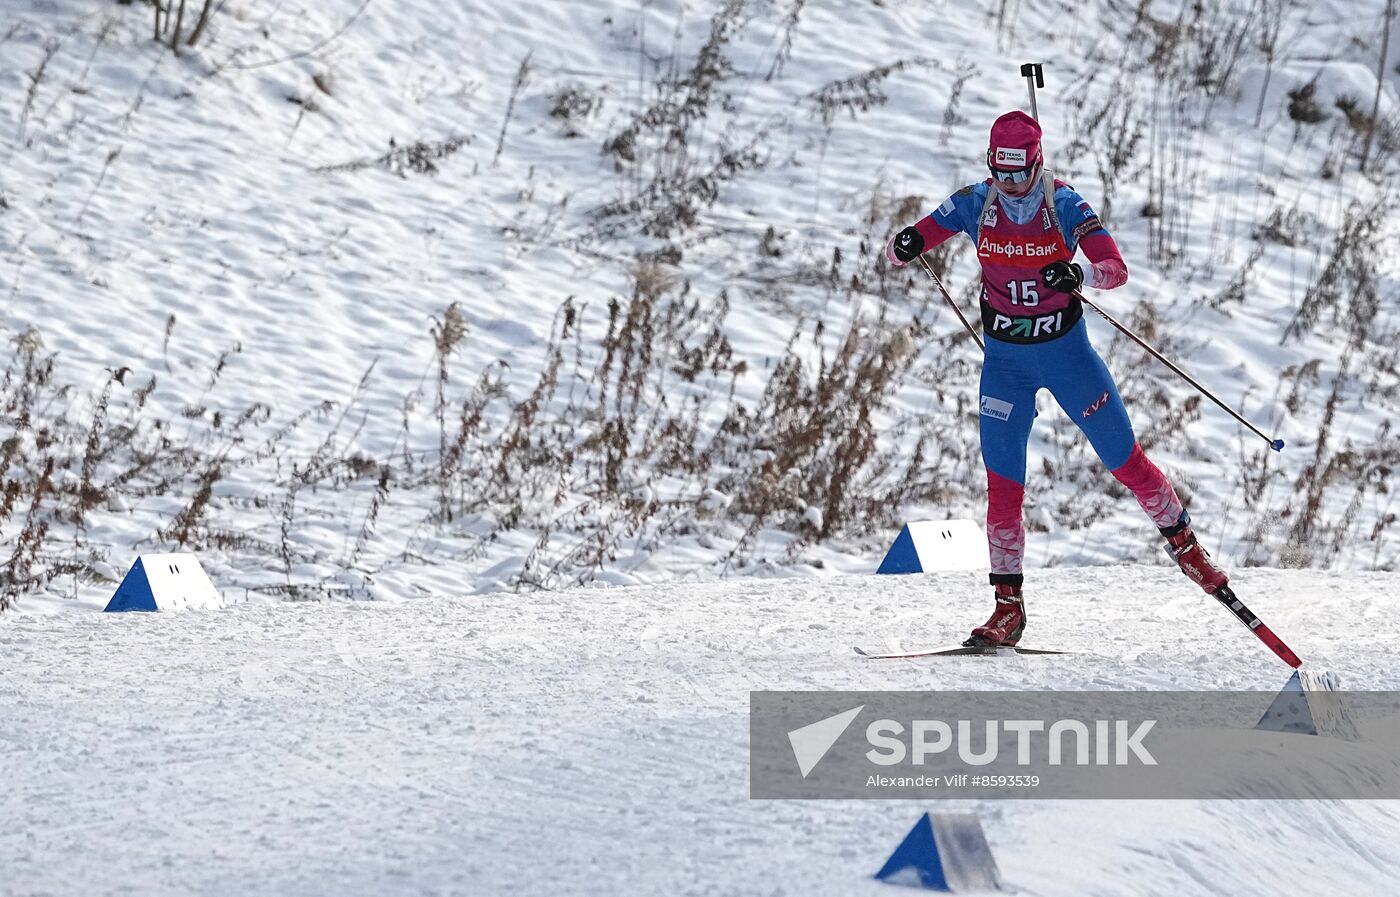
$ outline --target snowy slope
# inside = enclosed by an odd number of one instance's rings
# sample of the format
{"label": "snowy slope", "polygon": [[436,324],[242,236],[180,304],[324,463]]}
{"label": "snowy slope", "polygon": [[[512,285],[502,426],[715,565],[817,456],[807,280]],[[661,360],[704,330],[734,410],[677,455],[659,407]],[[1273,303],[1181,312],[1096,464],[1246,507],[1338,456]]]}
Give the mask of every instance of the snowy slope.
{"label": "snowy slope", "polygon": [[[219,585],[384,597],[579,581],[652,582],[749,570],[804,574],[869,570],[903,518],[982,515],[975,429],[976,358],[925,281],[877,262],[884,235],[978,173],[986,123],[1025,96],[1010,59],[1050,59],[1041,108],[1053,164],[1101,207],[1125,251],[1134,281],[1104,301],[1291,448],[1277,457],[1096,320],[1089,326],[1119,376],[1143,441],[1179,482],[1213,551],[1234,563],[1390,569],[1396,556],[1390,422],[1400,409],[1395,307],[1394,139],[1377,139],[1369,177],[1356,172],[1361,144],[1338,99],[1369,115],[1383,10],[1276,3],[1253,19],[1246,5],[1147,4],[1135,15],[1110,2],[967,9],[960,5],[751,3],[303,4],[246,0],[216,14],[205,41],[179,58],[149,41],[149,9],[62,2],[9,3],[0,27],[0,153],[0,281],[9,336],[34,328],[55,368],[46,413],[75,427],[59,482],[78,495],[88,431],[110,370],[132,369],[111,391],[112,418],[138,407],[148,445],[168,438],[196,453],[75,522],[71,508],[49,511],[48,541],[23,585],[31,606],[103,598],[136,550],[182,543],[200,550]],[[695,400],[702,447],[727,405],[759,406],[784,351],[804,360],[809,383],[854,325],[868,346],[887,338],[918,352],[871,418],[879,455],[857,472],[857,491],[897,497],[874,509],[856,508],[819,542],[808,537],[833,515],[827,481],[784,480],[767,517],[751,517],[747,498],[796,472],[763,470],[781,434],[762,436],[697,474],[633,463],[622,482],[600,490],[593,462],[553,472],[518,504],[465,478],[433,485],[459,409],[491,378],[502,393],[484,404],[483,452],[508,443],[509,422],[541,379],[566,301],[579,311],[557,378],[542,395],[540,439],[596,435],[597,419],[567,416],[572,402],[595,399],[609,301],[635,298],[641,270],[671,303],[696,302],[702,321],[728,301],[720,372],[687,384],[658,364],[636,419]],[[1036,565],[1160,560],[1150,529],[1048,402],[1032,445],[1030,558]],[[714,178],[713,202],[696,199],[691,222],[645,229],[656,209],[649,183],[701,189]],[[111,428],[89,450],[97,488],[116,493],[127,468]],[[683,123],[683,148],[642,127],[630,150],[605,150],[650,110]],[[427,175],[392,153],[416,142],[460,141]],[[966,304],[974,273],[965,247],[951,255],[949,281]],[[455,302],[465,334],[439,362],[433,343]],[[1317,124],[1291,118],[1289,94],[1313,82]],[[1329,282],[1339,295],[1313,295],[1318,322],[1294,327],[1303,296]],[[1370,230],[1345,229],[1352,203],[1377,204]],[[696,81],[706,46],[720,40],[716,80]],[[1335,246],[1354,248],[1367,270],[1331,266]],[[1387,71],[1379,117],[1393,122],[1396,77]],[[1372,316],[1352,299],[1358,277],[1375,290]],[[17,510],[3,529],[7,550],[25,527]],[[36,450],[20,482],[42,474]],[[1274,58],[1258,48],[1276,27]],[[597,538],[602,560],[579,560]],[[905,472],[921,436],[924,459]]]}
{"label": "snowy slope", "polygon": [[[882,662],[856,658],[850,646],[947,643],[986,611],[973,574],[612,588],[453,600],[232,607],[221,612],[149,615],[19,615],[0,628],[0,743],[1,893],[282,894],[886,894],[870,877],[925,806],[910,802],[748,800],[748,692],[753,689],[1274,689],[1288,670],[1179,576],[1131,568],[1048,572],[1032,598],[1030,643],[1073,651],[1055,658],[951,658]],[[1386,801],[1006,801],[977,805],[1005,879],[1027,896],[1393,894],[1400,809]],[[1353,689],[1400,686],[1400,633],[1388,608],[1395,575],[1258,570],[1240,576],[1239,591],[1312,665],[1329,664]],[[1375,638],[1359,649],[1352,630],[1358,616]]]}

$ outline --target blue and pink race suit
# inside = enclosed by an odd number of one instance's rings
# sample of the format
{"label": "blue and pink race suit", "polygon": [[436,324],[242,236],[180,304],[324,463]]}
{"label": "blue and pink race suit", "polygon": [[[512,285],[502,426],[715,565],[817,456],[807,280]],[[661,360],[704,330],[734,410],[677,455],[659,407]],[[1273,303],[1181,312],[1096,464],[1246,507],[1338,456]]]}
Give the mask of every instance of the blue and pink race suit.
{"label": "blue and pink race suit", "polygon": [[1081,246],[1092,265],[1085,270],[1085,285],[1107,290],[1126,283],[1127,272],[1115,243],[1087,202],[1068,185],[1046,174],[1025,197],[1013,198],[994,190],[991,179],[963,188],[915,225],[928,249],[961,232],[973,239],[982,268],[981,315],[987,340],[980,386],[980,443],[988,481],[987,531],[993,584],[1021,585],[1025,537],[1022,513],[1028,440],[1034,418],[1037,392],[1044,387],[1087,437],[1103,463],[1136,497],[1142,508],[1158,527],[1170,527],[1184,520],[1184,510],[1170,482],[1142,451],[1113,378],[1088,339],[1080,301],[1072,295],[1052,290],[1042,282],[1039,270],[1055,260],[1071,260]]}

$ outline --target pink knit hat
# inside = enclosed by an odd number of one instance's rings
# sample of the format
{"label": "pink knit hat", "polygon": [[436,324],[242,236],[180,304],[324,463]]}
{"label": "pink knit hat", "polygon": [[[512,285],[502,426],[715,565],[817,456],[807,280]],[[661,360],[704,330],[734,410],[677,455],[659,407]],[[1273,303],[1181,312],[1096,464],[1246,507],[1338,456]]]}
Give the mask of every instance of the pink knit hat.
{"label": "pink knit hat", "polygon": [[1001,115],[993,124],[990,133],[988,161],[990,166],[1001,169],[1023,169],[1033,164],[1040,155],[1042,131],[1035,119],[1020,110]]}

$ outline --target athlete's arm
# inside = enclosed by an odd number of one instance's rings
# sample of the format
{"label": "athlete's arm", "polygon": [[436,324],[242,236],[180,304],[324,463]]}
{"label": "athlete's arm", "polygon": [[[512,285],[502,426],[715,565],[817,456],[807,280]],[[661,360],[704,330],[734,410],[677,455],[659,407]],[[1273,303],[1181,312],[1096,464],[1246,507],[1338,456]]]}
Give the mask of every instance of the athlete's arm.
{"label": "athlete's arm", "polygon": [[1127,267],[1115,242],[1087,201],[1065,184],[1056,191],[1056,208],[1066,240],[1071,247],[1078,245],[1090,263],[1084,273],[1084,286],[1100,289],[1112,289],[1123,285],[1128,279]]}
{"label": "athlete's arm", "polygon": [[926,249],[932,249],[961,231],[950,229],[937,221],[933,213],[921,219],[914,225],[924,240]]}
{"label": "athlete's arm", "polygon": [[[895,234],[886,248],[886,258],[897,267],[903,266],[922,253],[939,245],[957,233],[968,232],[966,224],[969,211],[976,203],[972,188],[968,187],[951,196],[933,212]],[[975,221],[975,210],[971,214]]]}
{"label": "athlete's arm", "polygon": [[1084,274],[1084,286],[1106,290],[1121,286],[1128,281],[1128,271],[1115,242],[1105,229],[1101,228],[1080,239],[1079,246],[1091,264]]}

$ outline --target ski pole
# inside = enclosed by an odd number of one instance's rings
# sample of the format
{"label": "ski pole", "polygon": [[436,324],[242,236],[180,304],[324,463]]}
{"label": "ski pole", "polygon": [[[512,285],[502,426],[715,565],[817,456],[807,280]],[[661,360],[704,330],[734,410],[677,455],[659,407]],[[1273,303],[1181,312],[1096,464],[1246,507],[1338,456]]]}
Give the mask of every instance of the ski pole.
{"label": "ski pole", "polygon": [[[1134,333],[1076,290],[1073,295],[1161,362],[1229,414],[1240,423],[1267,442],[1273,450],[1281,452],[1285,445],[1284,440],[1270,437],[1217,397],[1179,367]],[[1026,77],[1032,117],[1038,120],[1035,92],[1037,87],[1043,88],[1044,84],[1041,63],[1024,63],[1020,69],[1021,76]]]}
{"label": "ski pole", "polygon": [[1284,439],[1270,437],[1224,402],[1157,350],[1091,301],[1076,289],[1072,294],[1117,329],[1178,375],[1239,422],[1268,443],[1273,450],[1281,452],[1285,446]]}
{"label": "ski pole", "polygon": [[1031,116],[1038,121],[1038,112],[1036,98],[1036,88],[1045,88],[1041,63],[1023,63],[1020,68],[1020,73],[1027,81]]}
{"label": "ski pole", "polygon": [[952,309],[979,347],[985,352],[985,347],[981,338],[974,329],[960,308],[944,286],[923,254],[919,254],[918,258],[927,275],[937,286],[947,303]]}

